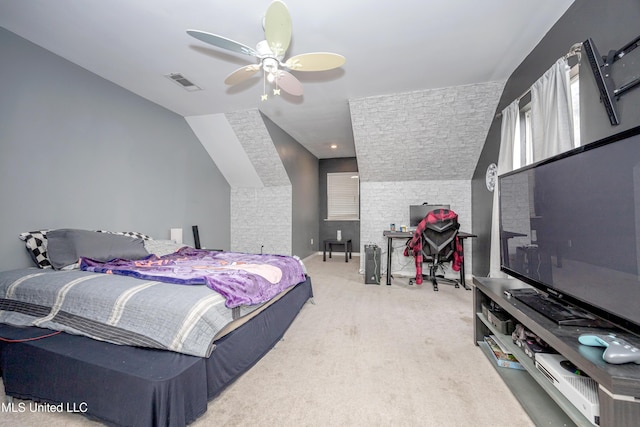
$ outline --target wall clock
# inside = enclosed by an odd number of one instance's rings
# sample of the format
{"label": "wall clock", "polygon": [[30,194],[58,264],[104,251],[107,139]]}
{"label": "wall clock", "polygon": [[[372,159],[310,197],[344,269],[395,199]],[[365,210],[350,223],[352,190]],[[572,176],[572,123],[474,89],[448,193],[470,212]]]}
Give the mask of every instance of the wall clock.
{"label": "wall clock", "polygon": [[485,178],[486,186],[489,191],[493,192],[495,188],[497,179],[497,166],[495,163],[491,163],[487,168]]}

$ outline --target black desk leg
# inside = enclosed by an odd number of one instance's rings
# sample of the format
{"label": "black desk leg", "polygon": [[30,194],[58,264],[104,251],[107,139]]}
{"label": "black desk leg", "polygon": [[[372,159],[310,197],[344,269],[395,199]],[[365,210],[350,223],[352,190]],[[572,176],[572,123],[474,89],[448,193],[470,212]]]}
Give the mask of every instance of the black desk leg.
{"label": "black desk leg", "polygon": [[326,254],[327,246],[327,242],[324,243],[323,258],[323,262],[326,262]]}
{"label": "black desk leg", "polygon": [[344,242],[345,258],[345,262],[348,262],[348,243],[346,242]]}
{"label": "black desk leg", "polygon": [[462,248],[463,257],[460,270],[460,278],[461,284],[466,290],[470,290],[466,283],[465,276],[465,272],[464,251],[464,237],[458,240],[460,240],[461,250]]}
{"label": "black desk leg", "polygon": [[390,286],[391,284],[391,263],[392,239],[388,237],[387,238],[388,242],[387,255],[387,273],[386,271],[387,285]]}

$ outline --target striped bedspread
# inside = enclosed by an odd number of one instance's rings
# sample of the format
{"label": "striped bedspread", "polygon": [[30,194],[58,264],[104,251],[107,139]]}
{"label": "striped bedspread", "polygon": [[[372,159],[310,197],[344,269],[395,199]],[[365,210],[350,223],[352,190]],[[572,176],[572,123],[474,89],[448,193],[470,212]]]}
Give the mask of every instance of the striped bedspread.
{"label": "striped bedspread", "polygon": [[214,349],[213,337],[234,318],[233,311],[240,315],[244,315],[260,306],[242,307],[232,310],[225,306],[225,298],[205,285],[184,286],[153,280],[143,280],[132,277],[76,270],[66,271],[43,270],[31,268],[0,272],[0,322],[16,326],[35,326],[77,334],[117,344],[163,349],[201,357],[208,357]]}

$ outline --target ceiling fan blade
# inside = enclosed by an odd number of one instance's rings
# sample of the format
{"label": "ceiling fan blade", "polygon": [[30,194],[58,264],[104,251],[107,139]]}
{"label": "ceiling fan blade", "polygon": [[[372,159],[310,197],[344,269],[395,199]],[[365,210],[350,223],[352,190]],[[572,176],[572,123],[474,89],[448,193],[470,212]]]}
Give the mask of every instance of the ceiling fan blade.
{"label": "ceiling fan blade", "polygon": [[284,55],[290,44],[292,32],[292,26],[291,17],[287,8],[283,2],[277,0],[272,2],[267,11],[265,17],[264,25],[265,31],[265,37],[271,50],[277,58]]}
{"label": "ceiling fan blade", "polygon": [[340,67],[344,64],[346,60],[344,56],[338,54],[326,52],[318,52],[314,53],[309,53],[297,55],[290,58],[285,62],[284,66],[295,71],[325,71]]}
{"label": "ceiling fan blade", "polygon": [[224,83],[228,85],[235,85],[247,80],[253,76],[260,68],[260,64],[253,64],[241,68],[236,70],[230,74],[225,78]]}
{"label": "ceiling fan blade", "polygon": [[187,30],[188,34],[197,39],[206,43],[228,50],[235,52],[252,56],[259,57],[258,53],[253,48],[221,36],[206,32],[197,30]]}
{"label": "ceiling fan blade", "polygon": [[292,95],[297,96],[301,96],[303,93],[303,88],[301,82],[294,76],[290,73],[286,71],[282,70],[278,70],[276,79],[279,87],[286,92]]}

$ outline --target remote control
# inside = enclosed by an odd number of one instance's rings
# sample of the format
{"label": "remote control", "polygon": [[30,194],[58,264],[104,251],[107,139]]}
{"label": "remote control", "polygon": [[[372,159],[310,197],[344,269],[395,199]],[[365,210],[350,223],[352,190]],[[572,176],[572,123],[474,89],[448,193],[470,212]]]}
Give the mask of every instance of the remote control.
{"label": "remote control", "polygon": [[611,334],[582,334],[579,338],[580,344],[591,346],[606,347],[602,357],[605,362],[616,364],[620,364],[632,362],[640,365],[640,350],[626,341]]}

